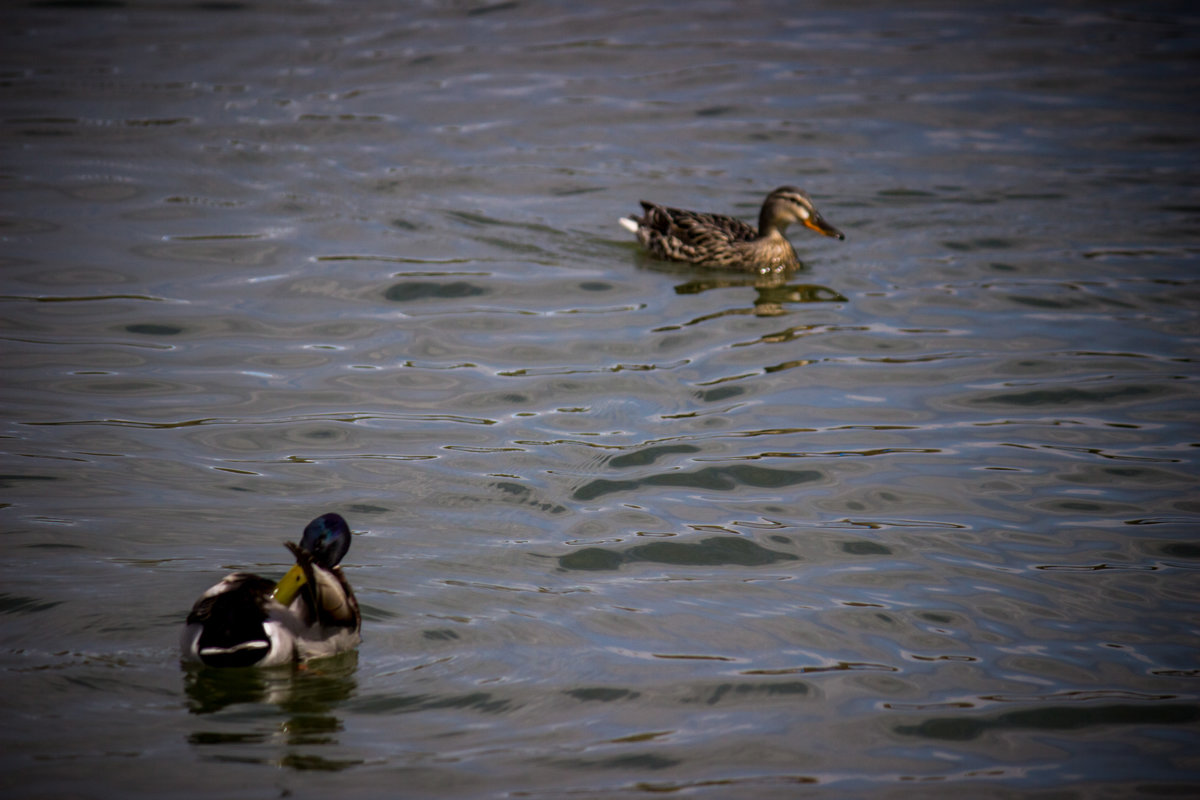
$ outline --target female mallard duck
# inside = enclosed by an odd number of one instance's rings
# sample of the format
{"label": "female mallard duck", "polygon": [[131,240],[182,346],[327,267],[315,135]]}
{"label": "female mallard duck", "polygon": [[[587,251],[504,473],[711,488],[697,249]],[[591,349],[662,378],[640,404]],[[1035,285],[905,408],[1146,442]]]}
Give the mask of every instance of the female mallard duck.
{"label": "female mallard duck", "polygon": [[797,222],[819,233],[842,240],[845,236],[821,217],[806,194],[798,188],[784,185],[769,194],[761,207],[758,230],[733,217],[665,207],[641,200],[644,216],[621,218],[621,224],[636,234],[642,245],[658,258],[757,273],[780,272],[798,267],[800,263],[794,249],[783,233],[789,224]]}
{"label": "female mallard duck", "polygon": [[351,538],[349,527],[341,516],[331,512],[313,520],[306,526],[299,546],[286,541],[297,562],[279,583],[248,573],[234,572],[206,591],[188,615],[181,639],[183,658],[210,666],[270,666],[332,655],[355,648],[360,641],[361,616],[355,597],[338,564],[349,549]]}

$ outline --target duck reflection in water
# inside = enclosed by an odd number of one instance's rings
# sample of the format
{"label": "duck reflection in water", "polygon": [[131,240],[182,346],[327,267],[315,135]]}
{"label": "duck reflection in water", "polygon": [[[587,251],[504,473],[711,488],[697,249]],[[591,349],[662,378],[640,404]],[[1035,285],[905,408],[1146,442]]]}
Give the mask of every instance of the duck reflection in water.
{"label": "duck reflection in water", "polygon": [[[203,750],[203,756],[245,763],[259,762],[301,770],[338,771],[362,764],[361,759],[340,759],[312,750],[312,746],[334,748],[345,725],[335,710],[357,694],[358,653],[353,651],[306,665],[284,665],[275,667],[230,669],[191,664],[184,672],[184,686],[190,713],[206,718],[186,737],[189,744]],[[243,707],[233,717],[219,712],[239,706]],[[278,712],[263,708],[263,703],[278,707]]]}
{"label": "duck reflection in water", "polygon": [[721,316],[752,313],[756,316],[778,316],[786,313],[785,305],[797,303],[847,302],[847,298],[829,287],[816,284],[788,284],[785,275],[772,273],[751,278],[724,277],[699,279],[685,282],[674,287],[677,294],[696,294],[714,289],[749,287],[755,288],[757,293],[752,309],[731,309],[717,314]]}
{"label": "duck reflection in water", "polygon": [[306,665],[285,665],[267,668],[241,669],[214,668],[192,663],[184,670],[184,687],[190,713],[200,715],[213,714],[232,706],[248,704],[271,704],[290,714],[326,714],[340,703],[353,697],[357,690],[356,673],[358,665],[358,653],[353,651]]}

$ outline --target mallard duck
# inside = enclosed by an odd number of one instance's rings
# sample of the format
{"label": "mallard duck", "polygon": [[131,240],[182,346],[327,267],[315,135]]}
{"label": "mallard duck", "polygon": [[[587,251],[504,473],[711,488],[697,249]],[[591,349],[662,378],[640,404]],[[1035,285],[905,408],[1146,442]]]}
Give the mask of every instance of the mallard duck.
{"label": "mallard duck", "polygon": [[243,571],[232,573],[202,594],[187,617],[181,640],[183,658],[210,666],[270,666],[328,656],[355,648],[360,641],[361,616],[355,596],[338,565],[350,547],[351,533],[346,521],[336,513],[325,514],[311,521],[305,529],[299,545],[285,542],[297,562],[278,583]]}
{"label": "mallard duck", "polygon": [[794,249],[783,233],[789,223],[799,223],[821,234],[842,240],[845,235],[823,219],[804,192],[792,186],[783,186],[766,196],[760,212],[758,230],[733,217],[672,208],[641,201],[645,213],[640,217],[631,216],[620,219],[622,226],[637,234],[639,241],[655,256],[664,259],[756,273],[780,272],[798,267],[800,263]]}

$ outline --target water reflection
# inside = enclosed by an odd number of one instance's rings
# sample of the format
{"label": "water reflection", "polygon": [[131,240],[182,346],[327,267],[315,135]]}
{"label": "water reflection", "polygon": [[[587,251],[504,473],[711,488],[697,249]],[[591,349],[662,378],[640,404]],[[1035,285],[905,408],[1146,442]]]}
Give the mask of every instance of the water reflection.
{"label": "water reflection", "polygon": [[[217,669],[192,664],[184,671],[184,687],[190,713],[207,717],[212,727],[194,730],[187,737],[188,744],[211,751],[203,754],[216,759],[241,762],[270,763],[302,770],[338,771],[362,763],[361,759],[337,759],[309,752],[261,753],[251,748],[258,745],[284,745],[288,747],[334,746],[339,744],[338,735],[345,727],[338,709],[357,694],[358,653],[354,651],[316,662],[271,668]],[[229,746],[239,747],[236,755],[216,749]],[[246,724],[246,713],[260,720],[257,724]],[[277,707],[282,719],[271,710],[263,709],[264,705]],[[232,715],[239,718],[227,728],[223,726]]]}
{"label": "water reflection", "polygon": [[300,665],[288,665],[275,668],[231,668],[219,669],[190,664],[184,669],[184,682],[190,713],[200,715],[217,713],[233,705],[261,703],[272,704],[289,713],[303,714],[326,713],[334,706],[354,696],[357,689],[355,674],[358,666],[358,651],[351,651],[338,656]]}
{"label": "water reflection", "polygon": [[779,316],[786,313],[785,305],[796,303],[847,302],[847,298],[831,288],[817,284],[799,283],[789,284],[785,275],[747,276],[740,277],[722,275],[714,277],[690,280],[674,286],[676,294],[683,295],[696,294],[715,289],[753,287],[757,292],[751,309],[734,308],[710,315],[697,322],[724,316],[752,313],[760,317]]}
{"label": "water reflection", "polygon": [[697,294],[714,289],[752,287],[758,292],[754,302],[754,313],[759,316],[776,316],[784,313],[783,305],[788,303],[847,302],[847,298],[831,288],[822,285],[803,283],[788,284],[786,276],[780,275],[735,277],[723,276],[687,281],[674,287],[677,295]]}

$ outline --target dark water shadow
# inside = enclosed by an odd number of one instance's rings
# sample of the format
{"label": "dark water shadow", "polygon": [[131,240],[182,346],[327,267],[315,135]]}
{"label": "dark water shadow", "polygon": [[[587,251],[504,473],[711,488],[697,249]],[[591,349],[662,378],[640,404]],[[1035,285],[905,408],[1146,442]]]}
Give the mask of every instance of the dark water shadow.
{"label": "dark water shadow", "polygon": [[785,489],[826,479],[826,473],[820,470],[802,469],[793,469],[742,464],[707,466],[692,470],[652,474],[640,479],[613,480],[600,478],[589,481],[576,489],[572,494],[572,499],[583,502],[592,502],[611,495],[639,490],[645,487],[679,487],[714,492],[736,491],[743,487]]}
{"label": "dark water shadow", "polygon": [[1058,705],[1017,710],[995,715],[984,716],[934,717],[916,724],[895,726],[898,734],[942,741],[968,741],[976,739],[987,733],[1021,730],[1052,731],[1068,731],[1086,729],[1108,729],[1118,726],[1152,726],[1183,725],[1193,728],[1200,719],[1200,706],[1189,703],[1172,703],[1122,704],[1062,706]]}
{"label": "dark water shadow", "polygon": [[409,302],[425,300],[458,299],[483,296],[490,293],[491,289],[465,280],[443,281],[409,281],[395,283],[382,292],[385,299],[392,302]]}
{"label": "dark water shadow", "polygon": [[680,566],[762,566],[784,561],[797,561],[799,556],[765,548],[748,539],[735,536],[712,536],[696,542],[657,541],[620,550],[597,547],[584,548],[559,557],[560,569],[587,571],[615,570],[628,563],[644,562]]}

